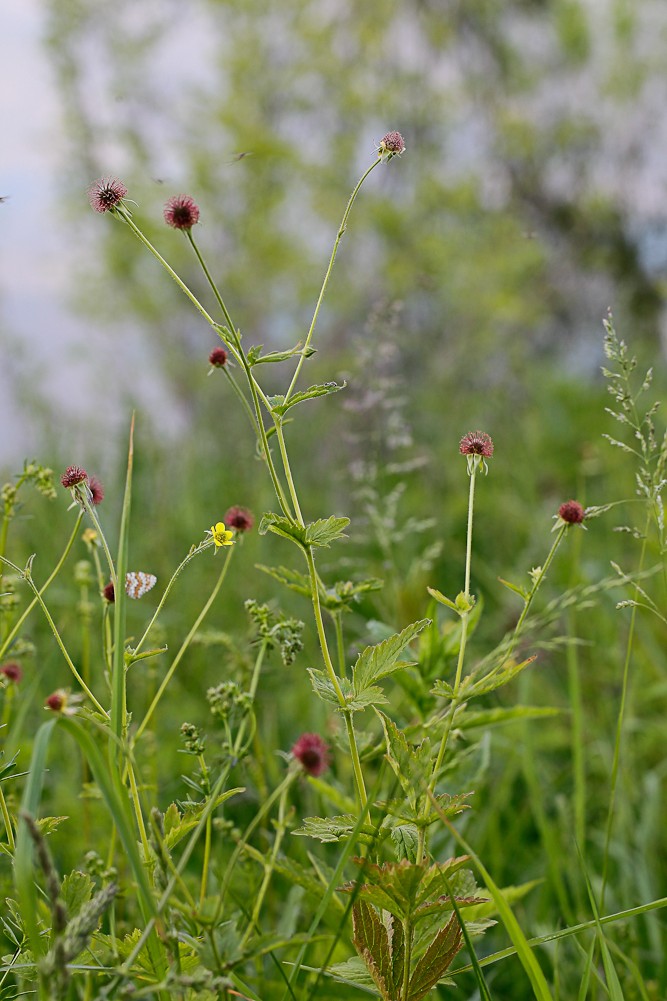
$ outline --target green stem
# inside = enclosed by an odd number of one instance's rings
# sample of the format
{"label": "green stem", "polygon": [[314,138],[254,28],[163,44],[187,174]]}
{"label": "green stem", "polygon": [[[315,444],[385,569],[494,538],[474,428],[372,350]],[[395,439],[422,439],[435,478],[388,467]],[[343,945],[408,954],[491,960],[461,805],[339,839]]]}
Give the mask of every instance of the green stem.
{"label": "green stem", "polygon": [[[39,595],[42,597],[54,579],[60,571],[71,550],[78,533],[84,513],[84,510],[79,510],[78,516],[74,527],[63,552],[58,562],[50,575],[42,586],[39,591]],[[36,596],[27,607],[17,621],[0,648],[0,660],[4,657],[7,650],[20,630],[27,617],[38,602],[38,598]]]}
{"label": "green stem", "polygon": [[518,639],[524,622],[527,616],[535,596],[545,577],[553,559],[566,531],[570,527],[568,523],[563,523],[558,530],[556,537],[543,566],[539,568],[539,571],[535,578],[532,588],[525,602],[524,606],[513,633],[510,645],[506,657],[507,660],[511,655]]}
{"label": "green stem", "polygon": [[319,589],[312,548],[307,546],[305,553],[309,571],[312,605],[321,649],[326,671],[337,698],[345,720],[358,800],[362,808],[366,806],[367,796],[354,730],[351,712],[347,708],[347,703],[334,668],[328,646],[319,597]]}
{"label": "green stem", "polygon": [[7,836],[7,846],[10,854],[13,854],[15,849],[15,841],[11,819],[1,785],[0,786],[0,807]]}
{"label": "green stem", "polygon": [[226,893],[232,876],[235,871],[238,859],[253,832],[263,819],[269,812],[276,800],[282,797],[284,790],[290,787],[300,773],[296,770],[290,770],[272,794],[264,801],[237,843],[231,856],[226,866],[225,871],[219,890],[218,902],[212,922],[214,926],[218,923],[223,910]]}
{"label": "green stem", "polygon": [[284,472],[297,521],[303,526],[304,522],[301,511],[290,466],[283,433],[281,418],[274,418],[275,430],[281,456]]}
{"label": "green stem", "polygon": [[208,539],[192,548],[176,569],[168,583],[157,607],[141,638],[133,649],[135,655],[140,651],[159,615],[176,580],[185,567],[198,555],[212,546],[212,540]]}
{"label": "green stem", "polygon": [[289,399],[293,392],[306,356],[305,352],[309,348],[332,270],[340,242],[345,232],[352,206],[363,183],[374,168],[382,161],[379,157],[363,174],[354,189],[348,201],[334,244],[327,270],[325,274],[305,343],[292,380],[285,396],[285,403]]}
{"label": "green stem", "polygon": [[11,568],[26,581],[35,595],[35,600],[39,603],[61,651],[72,673],[87,696],[101,714],[108,719],[109,715],[102,705],[98,702],[73,663],[62,640],[55,624],[41,596],[41,592],[37,588],[28,570],[23,571],[7,559],[0,556],[0,561]]}
{"label": "green stem", "polygon": [[158,261],[188,298],[210,326],[217,332],[219,326],[201,304],[192,292],[150,242],[133,221],[128,211],[117,207],[116,213],[129,227],[140,241]]}
{"label": "green stem", "polygon": [[470,598],[470,587],[471,565],[474,503],[474,498],[476,478],[476,467],[473,465],[470,475],[468,510],[466,550],[465,579],[464,594],[466,598]]}
{"label": "green stem", "polygon": [[404,965],[403,982],[400,1001],[408,1001],[411,966],[413,937],[411,923],[407,918],[402,921],[405,954],[404,955]]}
{"label": "green stem", "polygon": [[[244,370],[253,400],[255,411],[253,425],[260,440],[263,452],[280,506],[286,516],[292,517],[271,456],[268,439],[262,417],[260,398],[270,414],[272,406],[255,378],[242,346],[240,338],[227,307],[190,230],[187,230],[187,236],[195,254],[225,319],[233,342],[230,346],[233,350],[235,358]],[[235,386],[249,412],[252,413],[245,398],[239,388]]]}
{"label": "green stem", "polygon": [[251,935],[253,928],[258,927],[259,918],[264,900],[271,880],[280,848],[286,832],[286,825],[285,821],[287,794],[289,790],[289,785],[284,785],[278,808],[278,818],[275,826],[276,832],[270,856],[264,865],[264,875],[256,898],[251,917],[240,944],[240,949],[243,949]]}
{"label": "green stem", "polygon": [[[616,728],[610,787],[610,796],[606,824],[599,909],[602,913],[604,905],[609,869],[609,858],[615,810],[623,733],[628,695],[630,667],[636,622],[636,606],[633,606],[630,621],[624,661],[621,696]],[[642,572],[644,564],[647,546],[647,537],[650,525],[651,513],[649,508],[647,515],[637,574]]]}
{"label": "green stem", "polygon": [[233,546],[228,549],[220,574],[206,603],[183,642],[149,707],[133,739],[133,745],[135,745],[148,724],[162,696],[179,664],[216,598],[223,583],[230,563]]}

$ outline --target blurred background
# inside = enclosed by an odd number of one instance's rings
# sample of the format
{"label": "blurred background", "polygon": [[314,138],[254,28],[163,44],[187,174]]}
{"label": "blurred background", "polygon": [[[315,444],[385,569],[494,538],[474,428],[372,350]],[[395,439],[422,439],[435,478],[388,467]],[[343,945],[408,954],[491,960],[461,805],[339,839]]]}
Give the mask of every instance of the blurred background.
{"label": "blurred background", "polygon": [[[385,579],[385,591],[370,596],[349,628],[350,642],[368,642],[367,618],[399,627],[425,614],[427,583],[454,595],[462,585],[468,480],[456,446],[463,433],[479,427],[493,436],[497,453],[478,491],[473,586],[487,598],[479,649],[516,621],[516,600],[496,581],[499,575],[517,580],[545,558],[553,514],[570,496],[592,505],[634,496],[633,462],[601,437],[620,432],[606,413],[602,322],[611,308],[619,334],[656,374],[653,396],[663,393],[667,319],[667,6],[663,0],[287,0],[271,4],[257,0],[4,0],[1,114],[4,129],[0,167],[0,467],[7,479],[33,457],[58,471],[75,462],[103,479],[107,495],[100,514],[113,539],[120,507],[130,414],[138,414],[131,565],[167,580],[179,560],[232,503],[260,512],[276,508],[248,424],[220,371],[207,375],[215,336],[124,225],[90,210],[86,190],[93,180],[111,175],[125,181],[137,223],[208,307],[214,306],[185,238],[163,225],[162,206],[173,193],[190,193],[202,209],[196,236],[246,342],[276,350],[303,340],[348,195],[389,129],[403,133],[407,152],[372,172],[357,201],[340,250],[302,384],[347,379],[345,392],[310,403],[287,432],[308,520],[333,514],[351,516],[350,538],[335,557],[339,568]],[[584,645],[584,697],[590,708],[591,764],[599,788],[606,790],[625,634],[613,597],[603,599],[599,620],[571,625],[593,644],[605,637],[606,660]],[[544,875],[539,829],[527,815],[515,738],[500,736],[502,789],[535,852],[507,858],[492,819],[478,821],[477,844],[500,882]],[[637,545],[628,533],[611,533],[627,516],[613,512],[570,540],[578,557],[555,565],[544,595],[609,574],[609,559],[636,567]],[[244,633],[244,597],[273,598],[277,586],[254,566],[297,561],[284,542],[252,533],[243,540],[232,579],[210,625]],[[279,669],[266,680],[266,745],[288,749],[306,718],[313,729],[326,715],[313,701],[304,670],[317,651],[309,626],[306,654],[286,689]],[[12,527],[12,557],[19,564],[39,547],[37,569],[51,567],[67,536],[67,499],[33,498]],[[645,640],[646,670],[635,709],[654,713],[655,727],[643,727],[642,767],[664,776],[664,628],[656,624]],[[164,776],[176,775],[177,729],[225,667],[203,651],[189,665],[160,763]],[[212,570],[196,566],[164,620],[174,648],[200,608]],[[557,793],[571,781],[566,717],[542,738],[551,763],[541,774]],[[563,653],[542,654],[539,689],[523,697],[567,705]],[[56,650],[38,655],[31,669],[34,701],[69,678]],[[50,593],[64,626],[77,627],[64,586]],[[283,391],[293,368],[265,365],[268,391]],[[280,592],[280,604],[310,622],[307,604],[291,592]],[[161,668],[151,668],[136,689],[147,700]],[[603,799],[590,807],[599,825],[607,809]],[[275,713],[278,698],[291,700],[292,712]],[[642,798],[637,772],[627,795]]]}

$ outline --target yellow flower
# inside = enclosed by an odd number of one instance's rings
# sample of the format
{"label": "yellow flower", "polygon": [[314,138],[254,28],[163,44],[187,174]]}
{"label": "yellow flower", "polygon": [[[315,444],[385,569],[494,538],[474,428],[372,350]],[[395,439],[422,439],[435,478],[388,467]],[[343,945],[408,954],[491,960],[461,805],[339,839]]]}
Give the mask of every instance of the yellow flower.
{"label": "yellow flower", "polygon": [[224,522],[219,522],[210,528],[210,532],[216,547],[229,546],[233,544],[233,531],[226,529]]}

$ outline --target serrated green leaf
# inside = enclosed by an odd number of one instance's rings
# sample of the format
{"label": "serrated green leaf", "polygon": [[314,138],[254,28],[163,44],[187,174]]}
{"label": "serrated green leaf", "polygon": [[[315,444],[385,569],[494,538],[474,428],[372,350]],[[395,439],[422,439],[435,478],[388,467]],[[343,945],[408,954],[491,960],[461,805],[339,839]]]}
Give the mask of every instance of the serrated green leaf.
{"label": "serrated green leaf", "polygon": [[[396,965],[393,960],[389,936],[389,931],[395,934],[397,930],[393,922],[390,930],[383,923],[375,910],[363,901],[356,901],[352,908],[353,926],[353,943],[358,953],[365,963],[384,1001],[394,1001],[401,982],[404,957],[404,947],[402,931],[397,932],[400,957],[396,957]],[[399,972],[399,981],[395,980],[396,972]],[[395,968],[400,966],[400,972]]]}
{"label": "serrated green leaf", "polygon": [[304,596],[309,597],[311,593],[310,586],[309,577],[295,570],[281,566],[277,567],[270,567],[256,563],[255,568],[267,574],[288,588]]}
{"label": "serrated green leaf", "polygon": [[281,416],[294,406],[302,402],[327,395],[345,388],[346,383],[338,384],[334,382],[329,382],[312,386],[302,392],[296,393],[289,398],[286,403],[284,397],[271,397],[269,401],[271,406],[272,413],[278,416]]}
{"label": "serrated green leaf", "polygon": [[403,859],[413,863],[417,861],[418,837],[418,831],[416,826],[412,824],[401,824],[391,829],[390,837],[395,847],[397,858],[399,861]]}
{"label": "serrated green leaf", "polygon": [[362,711],[371,706],[385,704],[389,702],[382,689],[378,686],[372,685],[365,689],[357,695],[350,695],[346,700],[346,706],[350,711],[355,712]]}
{"label": "serrated green leaf", "polygon": [[[173,814],[170,818],[170,826],[168,832],[165,825],[164,846],[168,852],[172,849],[189,833],[196,827],[207,804],[203,803],[181,815],[178,822],[174,822]],[[245,787],[237,787],[225,791],[216,798],[215,809],[230,798],[245,791]]]}
{"label": "serrated green leaf", "polygon": [[95,889],[95,883],[89,874],[78,870],[74,870],[63,878],[61,886],[60,895],[64,903],[68,920],[78,914],[82,906],[90,901]]}
{"label": "serrated green leaf", "polygon": [[[312,837],[324,843],[337,842],[349,838],[357,825],[359,819],[353,813],[340,816],[327,818],[313,817],[305,818],[302,826],[291,833],[295,835]],[[376,829],[368,825],[363,825],[360,834],[360,840],[372,841],[377,835]]]}
{"label": "serrated green leaf", "polygon": [[[362,859],[353,860],[363,868],[364,883],[360,885],[356,882],[347,883],[340,889],[344,892],[354,892],[361,899],[393,914],[401,920],[413,922],[437,910],[450,909],[448,882],[468,861],[469,855],[449,859],[442,863],[411,863],[406,860],[394,863],[375,864]],[[482,902],[473,897],[475,903]]]}
{"label": "serrated green leaf", "polygon": [[[310,677],[312,686],[316,695],[324,701],[334,705],[338,708],[342,708],[337,694],[328,676],[323,670],[308,668],[308,673]],[[344,695],[353,695],[350,683],[345,679],[338,679]]]}
{"label": "serrated green leaf", "polygon": [[[504,662],[477,681],[473,681],[467,688],[464,694],[461,690],[462,698],[468,698],[475,697],[495,690],[512,681],[515,677],[536,660],[536,655],[533,655],[518,663],[511,659]],[[461,687],[463,689],[466,681]]]}
{"label": "serrated green leaf", "polygon": [[305,546],[305,527],[301,525],[292,519],[269,512],[263,515],[258,528],[259,535],[263,535],[270,531],[294,542],[302,548]]}
{"label": "serrated green leaf", "polygon": [[408,995],[408,1001],[420,1001],[438,982],[444,975],[453,960],[462,947],[462,938],[461,931],[456,915],[452,915],[447,924],[442,928],[426,951],[420,958],[416,965],[409,982]]}
{"label": "serrated green leaf", "polygon": [[314,522],[308,524],[305,528],[305,533],[304,540],[307,545],[323,547],[328,547],[331,542],[345,535],[344,530],[350,523],[350,519],[345,517],[339,517],[331,516],[326,519],[320,519]]}
{"label": "serrated green leaf", "polygon": [[506,708],[498,707],[492,709],[477,711],[468,711],[460,716],[457,728],[464,730],[479,728],[485,729],[513,722],[522,719],[535,719],[552,717],[559,714],[563,711],[555,707],[521,705]]}
{"label": "serrated green leaf", "polygon": [[388,716],[379,710],[376,710],[383,726],[387,747],[387,758],[406,795],[408,802],[416,815],[419,794],[428,782],[431,770],[431,761],[430,742],[424,740],[416,749],[410,746],[405,735]]}
{"label": "serrated green leaf", "polygon": [[408,626],[399,633],[394,635],[374,646],[365,648],[359,656],[353,668],[353,681],[355,693],[359,694],[368,686],[374,682],[404,667],[413,665],[415,661],[406,661],[398,662],[398,657],[414,638],[430,623],[430,619],[422,619]]}

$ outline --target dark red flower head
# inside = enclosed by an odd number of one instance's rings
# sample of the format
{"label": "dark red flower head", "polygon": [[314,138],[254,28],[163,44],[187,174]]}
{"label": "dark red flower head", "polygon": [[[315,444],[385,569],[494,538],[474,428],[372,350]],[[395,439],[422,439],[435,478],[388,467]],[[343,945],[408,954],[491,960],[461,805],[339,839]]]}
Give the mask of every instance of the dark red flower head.
{"label": "dark red flower head", "polygon": [[58,713],[63,711],[67,703],[67,693],[63,690],[57,690],[48,697],[45,702],[45,706],[52,711]]}
{"label": "dark red flower head", "polygon": [[223,368],[227,362],[227,352],[221,347],[215,347],[209,355],[209,363],[214,367]]}
{"label": "dark red flower head", "polygon": [[109,603],[115,603],[115,590],[113,582],[109,581],[105,586],[102,591],[102,595],[105,600]]}
{"label": "dark red flower head", "polygon": [[21,681],[23,674],[22,670],[19,664],[14,662],[8,662],[0,667],[0,674],[4,675],[9,681],[17,684]]}
{"label": "dark red flower head", "polygon": [[581,524],[585,517],[585,511],[581,504],[574,500],[570,500],[561,505],[558,513],[561,520],[567,524]]}
{"label": "dark red flower head", "polygon": [[474,431],[468,433],[462,437],[459,446],[460,453],[464,455],[479,455],[488,458],[492,456],[494,451],[493,441],[489,435],[480,431]]}
{"label": "dark red flower head", "polygon": [[73,465],[72,466],[68,466],[61,478],[61,485],[66,488],[71,488],[87,481],[89,477],[83,468]]}
{"label": "dark red flower head", "polygon": [[404,140],[401,134],[397,131],[387,132],[380,142],[378,148],[378,155],[383,158],[390,159],[394,156],[402,154],[406,148]]}
{"label": "dark red flower head", "polygon": [[127,187],[119,180],[114,178],[107,178],[96,181],[92,184],[88,190],[89,201],[93,209],[99,213],[103,213],[114,209],[128,193]]}
{"label": "dark red flower head", "polygon": [[329,766],[329,760],[328,747],[322,738],[316,734],[305,733],[295,743],[291,751],[293,758],[297,759],[308,774],[316,777],[322,774]]}
{"label": "dark red flower head", "polygon": [[92,475],[89,479],[89,486],[91,497],[91,503],[95,506],[99,505],[104,500],[104,489],[99,479]]}
{"label": "dark red flower head", "polygon": [[241,533],[249,531],[252,527],[254,523],[254,518],[252,514],[248,509],[238,506],[231,506],[223,517],[223,521],[228,528],[232,528]]}
{"label": "dark red flower head", "polygon": [[183,194],[179,194],[170,198],[165,205],[163,214],[166,223],[173,228],[181,230],[189,230],[198,222],[200,214],[199,208],[191,196]]}

